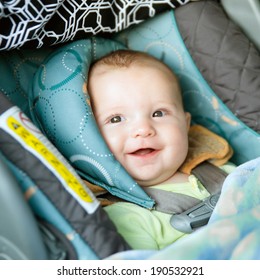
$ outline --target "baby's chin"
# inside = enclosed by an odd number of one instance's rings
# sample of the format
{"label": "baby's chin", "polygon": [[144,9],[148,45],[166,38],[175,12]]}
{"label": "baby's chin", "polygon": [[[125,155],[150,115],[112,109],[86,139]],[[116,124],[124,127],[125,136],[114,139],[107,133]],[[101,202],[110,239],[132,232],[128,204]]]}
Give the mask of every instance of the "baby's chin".
{"label": "baby's chin", "polygon": [[167,174],[160,176],[149,178],[144,179],[144,178],[140,180],[140,177],[139,179],[135,179],[138,184],[142,187],[147,187],[159,185],[163,184],[176,183],[184,183],[188,182],[188,179],[189,175],[187,174],[185,174],[179,171],[174,171],[173,173],[167,176]]}
{"label": "baby's chin", "polygon": [[171,179],[174,175],[174,174],[169,175],[171,176],[161,176],[151,177],[153,176],[146,178],[134,178],[137,183],[142,187],[148,187],[162,184],[166,182]]}

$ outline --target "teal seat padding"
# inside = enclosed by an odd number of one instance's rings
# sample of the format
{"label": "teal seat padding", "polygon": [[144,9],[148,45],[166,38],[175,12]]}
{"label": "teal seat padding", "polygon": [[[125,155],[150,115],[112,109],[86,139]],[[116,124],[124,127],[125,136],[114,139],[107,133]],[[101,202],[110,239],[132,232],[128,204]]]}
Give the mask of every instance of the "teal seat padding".
{"label": "teal seat padding", "polygon": [[11,102],[19,107],[28,117],[30,113],[28,99],[28,94],[31,88],[32,84],[33,77],[39,66],[46,57],[52,52],[52,48],[44,48],[46,49],[30,50],[16,50],[5,52],[0,52],[0,71],[1,75],[0,82],[0,88],[1,92],[5,94]]}
{"label": "teal seat padding", "polygon": [[0,219],[1,223],[0,232],[0,260],[11,260],[9,259],[17,260],[19,259],[28,260],[32,259],[39,260],[47,259],[47,251],[43,242],[42,237],[35,218],[31,210],[25,201],[18,182],[6,163],[1,153],[0,154],[0,176],[1,180],[0,189]]}
{"label": "teal seat padding", "polygon": [[98,129],[91,109],[88,103],[88,96],[86,90],[86,84],[89,67],[92,61],[102,56],[107,53],[120,48],[125,48],[122,44],[112,41],[99,38],[94,38],[74,42],[66,45],[53,52],[41,65],[35,75],[33,83],[33,89],[29,98],[32,119],[70,162],[77,171],[86,179],[93,183],[108,189],[110,193],[148,208],[153,208],[154,202],[132,178],[128,174],[114,157],[111,153],[100,134]]}
{"label": "teal seat padding", "polygon": [[191,113],[193,122],[198,123],[208,128],[228,140],[235,152],[232,161],[237,164],[240,164],[260,156],[260,135],[251,129],[239,120],[213,91],[201,74],[191,57],[178,30],[178,28],[173,11],[162,14],[135,27],[126,30],[116,35],[114,39],[126,45],[128,48],[147,52],[155,56],[170,66],[180,79],[184,99],[185,109]]}

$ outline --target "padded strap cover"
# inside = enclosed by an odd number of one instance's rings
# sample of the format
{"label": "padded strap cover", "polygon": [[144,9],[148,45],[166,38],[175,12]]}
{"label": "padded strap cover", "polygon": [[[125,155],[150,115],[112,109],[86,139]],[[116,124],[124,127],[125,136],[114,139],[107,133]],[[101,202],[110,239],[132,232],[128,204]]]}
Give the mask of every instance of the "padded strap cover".
{"label": "padded strap cover", "polygon": [[[34,196],[38,199],[34,209],[37,214],[45,218],[56,226],[66,234],[63,226],[62,218],[66,220],[71,229],[71,234],[75,231],[83,241],[79,250],[83,251],[84,257],[89,259],[104,258],[116,252],[130,248],[118,233],[115,227],[92,193],[87,188],[72,168],[56,149],[17,107],[11,105],[3,94],[0,94],[1,113],[0,118],[0,151],[9,162],[26,191],[27,196],[30,198]],[[44,195],[46,199],[39,199],[39,195],[37,197],[38,188]],[[61,218],[55,221],[56,212],[61,213]],[[72,243],[75,233],[70,237]],[[50,201],[53,206],[53,210],[50,206]],[[4,106],[8,109],[4,112]],[[80,245],[76,241],[74,245]],[[50,208],[53,212],[49,213]]]}

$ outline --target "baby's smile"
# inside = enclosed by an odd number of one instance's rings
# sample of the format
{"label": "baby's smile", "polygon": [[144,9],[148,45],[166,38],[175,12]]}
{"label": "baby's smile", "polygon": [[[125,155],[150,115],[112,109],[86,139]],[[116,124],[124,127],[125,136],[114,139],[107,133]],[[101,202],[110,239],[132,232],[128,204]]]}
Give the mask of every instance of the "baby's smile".
{"label": "baby's smile", "polygon": [[144,149],[139,149],[133,152],[132,155],[143,156],[151,153],[156,150],[153,150],[155,149],[150,148],[142,148]]}
{"label": "baby's smile", "polygon": [[127,156],[131,157],[130,158],[138,160],[138,159],[147,161],[155,159],[153,158],[158,155],[160,150],[158,149],[148,147],[146,148],[140,148],[133,151],[129,153],[127,153]]}

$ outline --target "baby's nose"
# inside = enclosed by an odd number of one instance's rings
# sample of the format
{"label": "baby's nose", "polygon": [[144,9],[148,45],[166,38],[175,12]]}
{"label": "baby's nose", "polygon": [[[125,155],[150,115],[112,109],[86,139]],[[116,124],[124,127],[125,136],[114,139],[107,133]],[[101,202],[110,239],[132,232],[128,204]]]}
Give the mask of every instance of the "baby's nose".
{"label": "baby's nose", "polygon": [[155,130],[153,126],[148,122],[142,122],[140,123],[135,125],[135,127],[133,129],[133,133],[132,135],[134,138],[139,137],[150,137],[154,135],[155,135]]}

